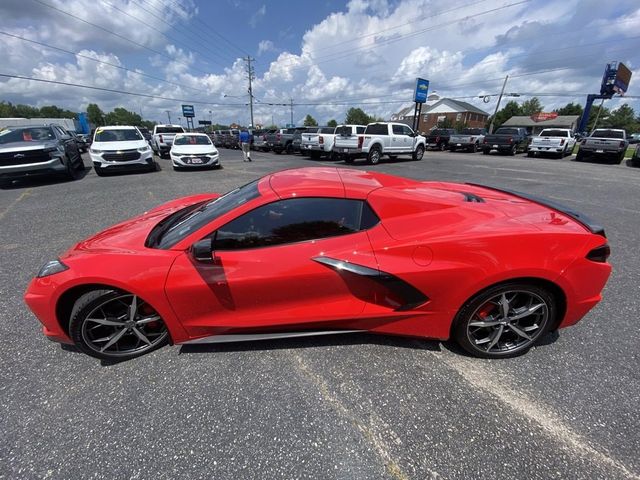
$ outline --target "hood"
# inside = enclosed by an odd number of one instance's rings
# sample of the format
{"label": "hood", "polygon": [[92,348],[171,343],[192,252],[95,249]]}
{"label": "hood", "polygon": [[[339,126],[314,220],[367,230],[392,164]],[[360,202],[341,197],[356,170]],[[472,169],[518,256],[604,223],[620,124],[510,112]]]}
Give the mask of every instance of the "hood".
{"label": "hood", "polygon": [[217,152],[217,149],[212,145],[177,145],[173,144],[171,151],[174,154],[202,154],[214,152]]}
{"label": "hood", "polygon": [[219,194],[208,193],[210,194],[201,194],[184,197],[162,204],[140,215],[110,227],[78,243],[61,258],[87,253],[128,253],[135,254],[146,249],[144,244],[147,237],[156,224],[171,214],[185,207],[204,201],[210,200],[219,197]]}
{"label": "hood", "polygon": [[121,141],[97,142],[93,142],[91,148],[95,150],[108,151],[128,150],[146,147],[148,147],[147,141],[143,139],[139,140]]}
{"label": "hood", "polygon": [[53,140],[46,141],[35,141],[13,142],[2,144],[0,144],[0,151],[4,152],[7,151],[16,152],[23,151],[40,150],[46,148],[53,148],[57,147],[57,141]]}

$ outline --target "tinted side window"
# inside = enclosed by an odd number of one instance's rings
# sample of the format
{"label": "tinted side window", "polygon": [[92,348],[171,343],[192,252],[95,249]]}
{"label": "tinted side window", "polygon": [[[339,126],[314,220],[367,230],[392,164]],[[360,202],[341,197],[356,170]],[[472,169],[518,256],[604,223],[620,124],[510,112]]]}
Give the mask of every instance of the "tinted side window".
{"label": "tinted side window", "polygon": [[413,135],[413,132],[411,128],[405,125],[406,126],[402,126],[403,132],[403,134],[409,136]]}
{"label": "tinted side window", "polygon": [[398,135],[402,135],[404,134],[403,129],[404,128],[400,125],[392,125],[392,128],[393,134]]}
{"label": "tinted side window", "polygon": [[387,124],[371,124],[366,127],[365,134],[382,135],[388,135],[388,128]]}
{"label": "tinted side window", "polygon": [[259,207],[224,225],[217,231],[214,249],[219,250],[238,250],[278,245],[349,234],[359,231],[363,228],[369,228],[377,223],[378,219],[365,202],[360,200],[325,198],[298,198],[278,201]]}
{"label": "tinted side window", "polygon": [[365,131],[366,127],[361,126],[357,126],[359,127],[356,127],[356,133],[359,134],[363,134]]}

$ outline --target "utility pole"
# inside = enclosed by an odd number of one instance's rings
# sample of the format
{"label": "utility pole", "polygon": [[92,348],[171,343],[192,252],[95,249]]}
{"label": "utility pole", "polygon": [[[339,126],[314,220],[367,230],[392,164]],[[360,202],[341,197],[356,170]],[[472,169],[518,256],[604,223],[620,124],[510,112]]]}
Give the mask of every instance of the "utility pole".
{"label": "utility pole", "polygon": [[250,110],[250,125],[253,130],[254,127],[253,104],[252,81],[255,77],[255,69],[252,67],[251,62],[256,60],[247,55],[248,56],[244,59],[247,64],[247,72],[249,83],[248,90]]}
{"label": "utility pole", "polygon": [[166,114],[167,112],[168,119],[168,123],[171,124],[170,110],[169,112],[169,110],[165,110]]}
{"label": "utility pole", "polygon": [[504,93],[509,76],[507,75],[505,78],[501,92],[499,96],[495,110],[489,128],[489,134],[493,133],[494,122]]}
{"label": "utility pole", "polygon": [[290,124],[294,125],[293,116],[293,100],[294,99],[290,98],[290,112],[291,116],[290,119]]}

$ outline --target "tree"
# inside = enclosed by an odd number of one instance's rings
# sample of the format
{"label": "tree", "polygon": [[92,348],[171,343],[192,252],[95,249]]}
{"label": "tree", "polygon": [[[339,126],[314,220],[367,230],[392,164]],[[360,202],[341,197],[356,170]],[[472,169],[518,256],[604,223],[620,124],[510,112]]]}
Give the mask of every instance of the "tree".
{"label": "tree", "polygon": [[40,117],[40,112],[38,108],[32,107],[27,105],[17,104],[14,111],[15,113],[14,117],[29,118],[36,118]]}
{"label": "tree", "polygon": [[365,113],[362,109],[353,107],[347,111],[347,114],[345,120],[345,124],[368,125],[366,124],[371,123],[376,120]]}
{"label": "tree", "polygon": [[101,126],[105,124],[104,121],[104,114],[97,104],[90,103],[87,107],[87,118],[89,122],[97,126]]}
{"label": "tree", "polygon": [[46,106],[41,107],[39,112],[39,116],[45,118],[73,118],[77,117],[75,113],[68,110],[64,110],[54,105]]}
{"label": "tree", "polygon": [[599,121],[599,126],[614,128],[623,129],[630,133],[637,131],[640,126],[636,121],[634,109],[625,103],[617,109],[612,111],[606,118],[601,117]]}
{"label": "tree", "polygon": [[[503,109],[499,110],[495,116],[494,129],[496,129],[502,125],[506,121],[513,116],[523,115],[521,108],[516,101],[509,101]],[[491,117],[488,118],[487,125],[487,129],[491,122]]]}
{"label": "tree", "polygon": [[338,123],[335,119],[332,119],[327,122],[327,126],[331,127],[335,127],[339,124]]}
{"label": "tree", "polygon": [[317,126],[318,124],[316,120],[309,114],[307,114],[303,122],[303,125],[306,126]]}
{"label": "tree", "polygon": [[131,112],[121,107],[116,107],[113,111],[106,114],[105,119],[106,124],[111,125],[125,125],[142,126],[142,119],[140,115],[134,112]]}
{"label": "tree", "polygon": [[572,102],[564,106],[553,110],[560,115],[566,116],[567,115],[576,115],[581,116],[583,112],[583,107],[579,104],[575,104]]}
{"label": "tree", "polygon": [[452,128],[454,128],[456,132],[462,132],[464,129],[469,127],[469,124],[466,122],[460,121],[456,121],[454,127]]}
{"label": "tree", "polygon": [[437,122],[437,128],[453,128],[453,122],[450,118],[445,116],[445,118],[444,119]]}
{"label": "tree", "polygon": [[592,107],[590,111],[589,119],[587,125],[587,131],[590,132],[596,127],[596,118],[597,120],[597,125],[602,126],[603,119],[607,118],[610,114],[610,110],[606,107],[598,105]]}
{"label": "tree", "polygon": [[522,113],[520,114],[523,115],[530,116],[543,111],[544,107],[536,96],[522,103],[520,109]]}

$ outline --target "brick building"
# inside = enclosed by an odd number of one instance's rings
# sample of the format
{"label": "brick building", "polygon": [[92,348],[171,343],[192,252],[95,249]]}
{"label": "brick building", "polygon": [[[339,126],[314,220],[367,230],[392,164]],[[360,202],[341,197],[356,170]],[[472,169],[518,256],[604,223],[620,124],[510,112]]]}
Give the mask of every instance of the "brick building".
{"label": "brick building", "polygon": [[[448,118],[453,126],[458,122],[462,122],[473,128],[485,128],[489,115],[490,114],[469,103],[457,100],[445,98],[441,98],[436,95],[430,95],[428,101],[423,105],[418,130],[422,132],[427,132],[435,128],[438,123]],[[413,121],[414,105],[412,105],[391,116],[391,120],[398,121],[411,125]]]}

